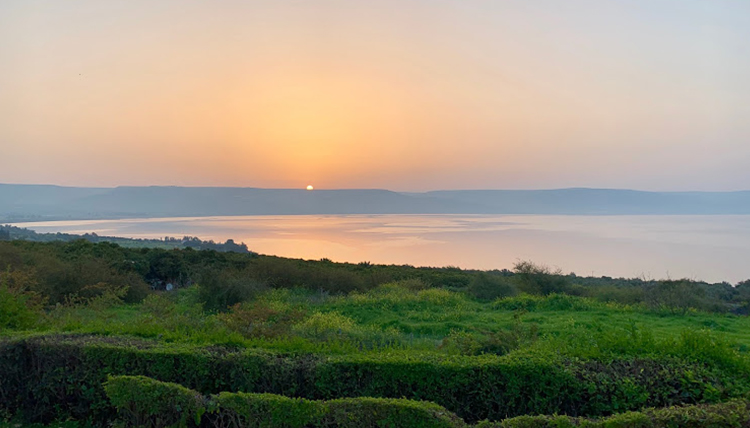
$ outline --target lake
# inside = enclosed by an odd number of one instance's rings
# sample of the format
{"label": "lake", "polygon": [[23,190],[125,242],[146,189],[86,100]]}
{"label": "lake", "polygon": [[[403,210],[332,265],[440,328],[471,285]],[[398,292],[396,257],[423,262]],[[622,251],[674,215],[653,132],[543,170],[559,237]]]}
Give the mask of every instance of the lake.
{"label": "lake", "polygon": [[308,215],[304,216],[247,216],[68,221],[21,223],[15,225],[42,232],[93,233],[104,235],[143,238],[197,236],[206,240],[224,241],[229,238],[246,243],[251,250],[264,254],[310,259],[328,258],[337,261],[407,264],[418,266],[458,266],[464,268],[495,269],[510,268],[518,260],[530,260],[584,276],[642,277],[647,279],[686,278],[715,282],[726,281],[733,283],[750,278],[750,216],[573,216],[517,215]]}

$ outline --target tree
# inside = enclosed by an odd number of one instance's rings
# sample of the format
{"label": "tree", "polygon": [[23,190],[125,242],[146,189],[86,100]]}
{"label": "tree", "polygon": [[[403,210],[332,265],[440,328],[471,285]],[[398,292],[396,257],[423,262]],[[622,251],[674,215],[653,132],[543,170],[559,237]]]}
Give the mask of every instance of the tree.
{"label": "tree", "polygon": [[685,315],[690,308],[699,309],[704,303],[705,291],[697,284],[691,280],[684,279],[680,280],[667,280],[661,281],[647,289],[645,298],[648,305],[655,309],[666,309],[671,313]]}
{"label": "tree", "polygon": [[468,292],[475,297],[482,300],[492,300],[505,297],[513,296],[517,294],[517,289],[508,278],[502,276],[489,274],[484,272],[480,272],[474,276],[468,286]]}
{"label": "tree", "polygon": [[553,270],[546,265],[536,264],[530,261],[519,261],[514,266],[515,277],[520,290],[530,294],[543,295],[547,295],[555,293],[564,293],[571,287],[567,277],[563,276],[560,269]]}

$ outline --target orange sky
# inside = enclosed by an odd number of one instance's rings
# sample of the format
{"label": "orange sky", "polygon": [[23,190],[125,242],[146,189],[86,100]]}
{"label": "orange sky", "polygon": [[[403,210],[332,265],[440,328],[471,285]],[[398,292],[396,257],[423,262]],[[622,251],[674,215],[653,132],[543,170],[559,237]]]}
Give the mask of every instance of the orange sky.
{"label": "orange sky", "polygon": [[384,188],[399,190],[482,188],[623,187],[660,190],[694,189],[723,190],[750,188],[750,9],[750,2],[686,0],[603,2],[597,0],[484,2],[480,1],[196,1],[3,0],[0,9],[0,182],[101,186],[130,185],[216,185],[261,187]]}

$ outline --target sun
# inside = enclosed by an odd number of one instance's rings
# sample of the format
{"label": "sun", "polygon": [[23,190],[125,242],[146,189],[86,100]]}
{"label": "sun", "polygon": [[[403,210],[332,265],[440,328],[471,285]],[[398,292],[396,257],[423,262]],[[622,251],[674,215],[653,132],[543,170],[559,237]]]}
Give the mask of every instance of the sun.
{"label": "sun", "polygon": [[306,190],[310,191],[314,190],[314,187],[311,185],[307,185]]}

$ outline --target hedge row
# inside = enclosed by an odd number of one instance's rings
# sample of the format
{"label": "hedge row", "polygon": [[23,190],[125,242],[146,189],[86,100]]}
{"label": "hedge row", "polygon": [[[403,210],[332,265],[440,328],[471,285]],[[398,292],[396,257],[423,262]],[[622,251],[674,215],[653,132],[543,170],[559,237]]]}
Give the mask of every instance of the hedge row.
{"label": "hedge row", "polygon": [[452,428],[465,425],[462,420],[444,408],[432,403],[401,399],[363,398],[350,398],[320,401],[269,394],[223,392],[216,395],[205,396],[177,384],[161,382],[142,376],[117,376],[109,379],[105,385],[106,392],[112,403],[119,411],[121,417],[129,426],[144,427],[213,427],[217,428],[242,427],[270,428],[283,427],[289,428],[318,427],[363,428],[375,427],[410,428]]}
{"label": "hedge row", "polygon": [[[467,428],[467,424],[454,414],[433,403],[399,399],[353,398],[319,401],[265,394],[223,392],[217,395],[205,396],[177,384],[160,382],[146,377],[118,376],[110,379],[105,385],[106,393],[126,424],[130,426],[159,428],[163,427],[266,428],[334,428],[373,428],[378,427],[403,428]],[[734,400],[723,404],[647,409],[640,412],[628,412],[597,420],[559,416],[523,416],[496,422],[480,422],[476,428],[702,428],[741,428],[750,426],[750,412],[746,400]]]}
{"label": "hedge row", "polygon": [[679,406],[657,409],[652,408],[637,412],[627,412],[596,420],[563,416],[522,416],[504,420],[500,422],[480,422],[475,428],[635,428],[745,428],[750,427],[750,401],[737,399],[722,404]]}
{"label": "hedge row", "polygon": [[672,405],[724,401],[750,390],[748,374],[728,373],[704,364],[673,359],[621,359],[609,361],[564,361],[547,356],[519,355],[468,357],[440,357],[435,355],[389,354],[326,357],[322,356],[288,356],[255,349],[202,348],[115,337],[49,335],[0,340],[0,414],[15,414],[29,422],[45,422],[69,418],[103,424],[113,419],[114,411],[101,386],[109,375],[144,375],[161,381],[178,383],[204,394],[215,394],[223,391],[265,393],[319,400],[353,397],[406,398],[437,403],[470,422],[486,419],[497,420],[528,414],[560,414],[594,417],[647,407],[664,407]]}

